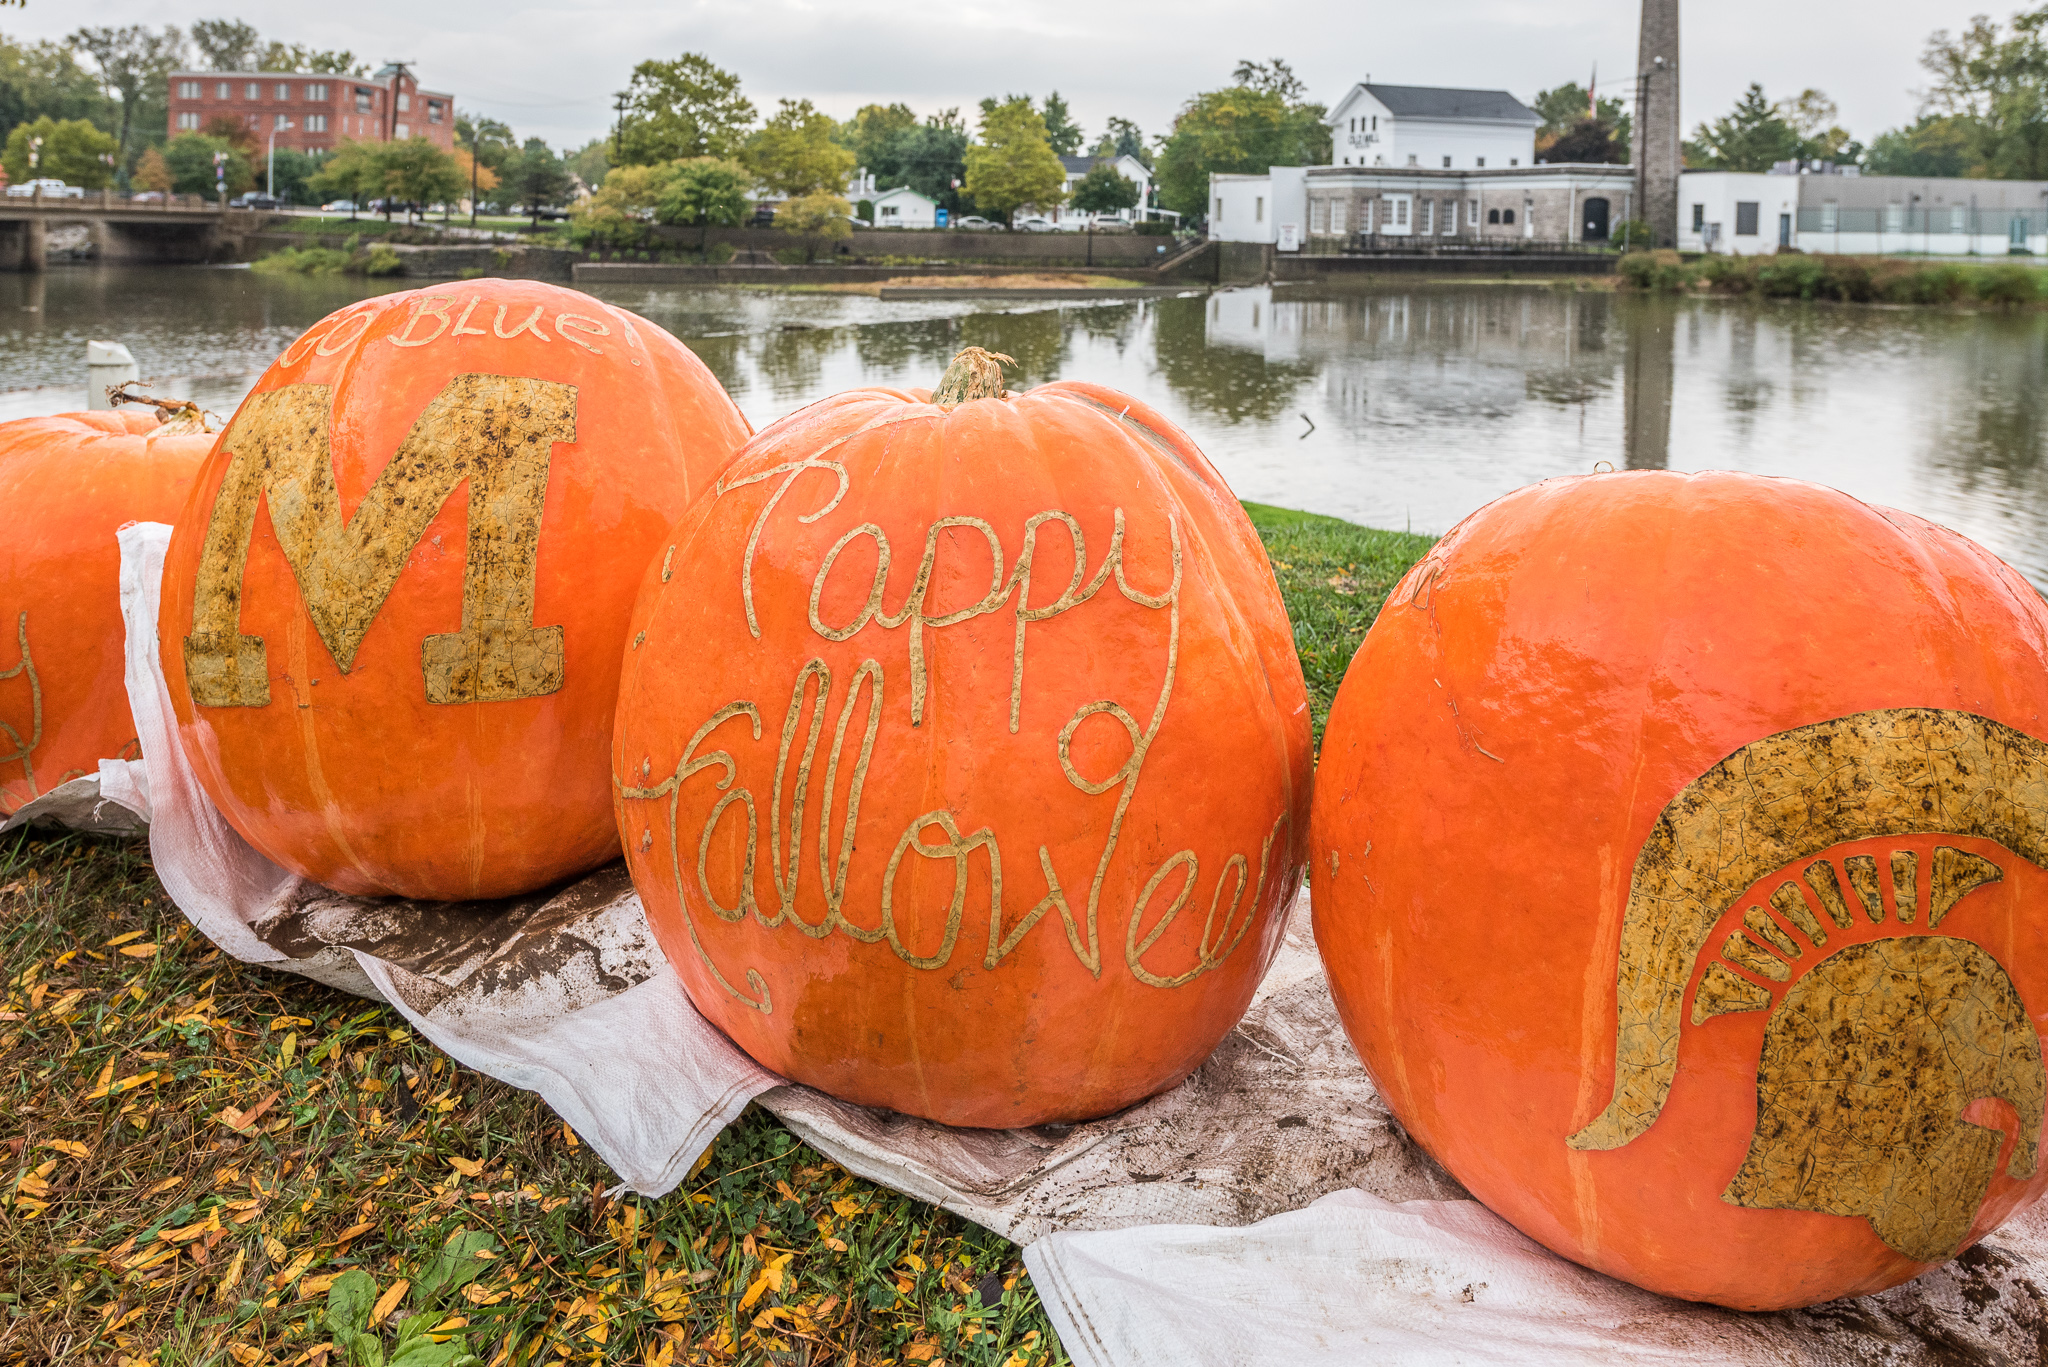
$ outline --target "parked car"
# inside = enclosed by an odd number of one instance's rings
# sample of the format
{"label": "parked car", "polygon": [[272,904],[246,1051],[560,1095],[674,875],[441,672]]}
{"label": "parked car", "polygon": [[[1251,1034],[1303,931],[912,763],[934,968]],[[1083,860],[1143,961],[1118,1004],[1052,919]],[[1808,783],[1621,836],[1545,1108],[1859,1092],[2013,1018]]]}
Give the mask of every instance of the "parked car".
{"label": "parked car", "polygon": [[978,231],[1004,231],[1003,225],[978,215],[967,215],[955,221],[951,226],[959,230]]}
{"label": "parked car", "polygon": [[757,204],[751,223],[755,227],[772,227],[775,219],[775,206],[771,203],[764,203]]}
{"label": "parked car", "polygon": [[570,215],[569,210],[559,207],[540,207],[535,214],[536,221],[545,222],[557,222],[569,220]]}
{"label": "parked car", "polygon": [[50,178],[39,178],[8,186],[6,192],[9,197],[33,197],[39,190],[44,198],[83,198],[84,191],[82,187],[70,186],[60,179]]}
{"label": "parked car", "polygon": [[229,201],[231,208],[271,211],[280,208],[280,201],[273,196],[262,192],[248,192]]}
{"label": "parked car", "polygon": [[1053,232],[1061,230],[1061,226],[1041,216],[1029,216],[1016,221],[1013,226],[1016,231],[1029,232]]}
{"label": "parked car", "polygon": [[322,212],[334,213],[338,212],[353,213],[359,211],[359,206],[350,200],[342,199],[324,204],[320,206]]}
{"label": "parked car", "polygon": [[144,191],[130,196],[128,201],[132,204],[161,204],[165,202],[166,196],[163,191]]}

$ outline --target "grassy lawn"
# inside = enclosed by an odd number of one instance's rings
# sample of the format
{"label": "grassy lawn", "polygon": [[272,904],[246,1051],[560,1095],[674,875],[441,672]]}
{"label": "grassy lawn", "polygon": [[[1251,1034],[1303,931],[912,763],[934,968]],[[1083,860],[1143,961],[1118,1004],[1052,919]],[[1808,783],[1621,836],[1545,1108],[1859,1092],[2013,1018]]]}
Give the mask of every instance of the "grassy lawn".
{"label": "grassy lawn", "polygon": [[[398,1014],[283,973],[244,966],[213,949],[168,903],[141,843],[26,833],[0,838],[0,1085],[9,1088],[0,1138],[0,1362],[163,1367],[451,1367],[545,1362],[835,1364],[1040,1367],[1066,1362],[1012,1244],[953,1216],[847,1174],[755,1107],[720,1137],[682,1188],[660,1201],[603,1198],[614,1177],[539,1099],[460,1067],[412,1035]],[[1393,583],[1430,540],[1248,504],[1275,565],[1308,676],[1318,733],[1345,665]]]}

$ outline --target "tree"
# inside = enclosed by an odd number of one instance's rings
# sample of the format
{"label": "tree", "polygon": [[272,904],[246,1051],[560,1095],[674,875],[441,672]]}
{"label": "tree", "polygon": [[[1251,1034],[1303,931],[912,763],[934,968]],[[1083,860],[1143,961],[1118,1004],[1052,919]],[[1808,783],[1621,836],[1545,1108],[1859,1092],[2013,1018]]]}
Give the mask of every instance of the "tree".
{"label": "tree", "polygon": [[825,241],[851,236],[851,207],[843,197],[827,193],[815,192],[787,200],[778,208],[775,218],[776,226],[804,236],[806,261],[813,260]]}
{"label": "tree", "polygon": [[528,138],[516,157],[509,158],[500,173],[503,186],[509,192],[512,204],[523,207],[529,212],[531,222],[537,226],[540,208],[558,203],[568,190],[568,173],[561,160],[540,137]]}
{"label": "tree", "polygon": [[187,132],[170,139],[163,150],[163,158],[173,178],[173,188],[177,193],[211,196],[216,193],[215,153],[227,154],[225,181],[228,194],[238,194],[253,188],[255,180],[248,158],[225,140],[200,133]]}
{"label": "tree", "polygon": [[1684,150],[1687,167],[1748,172],[1767,172],[1775,162],[1799,159],[1803,147],[1798,134],[1779,114],[1776,107],[1766,99],[1762,85],[1753,82],[1730,113],[1713,122],[1700,124]]}
{"label": "tree", "polygon": [[610,169],[610,140],[606,138],[594,138],[576,151],[565,156],[564,163],[569,173],[589,191],[594,192],[605,182]]}
{"label": "tree", "polygon": [[1960,35],[1953,37],[1945,30],[1932,34],[1921,62],[1934,78],[1921,113],[1947,116],[1971,131],[1971,174],[2000,178],[2048,178],[2048,42],[2044,42],[2044,29],[2048,29],[2048,7],[2015,15],[2007,29],[1980,15]]}
{"label": "tree", "polygon": [[1237,73],[1250,73],[1257,84],[1242,82],[1220,90],[1197,94],[1182,108],[1160,152],[1155,183],[1162,206],[1189,216],[1205,212],[1210,174],[1262,174],[1274,166],[1309,166],[1326,164],[1330,157],[1330,137],[1321,105],[1291,100],[1287,91],[1300,91],[1301,85],[1278,59],[1270,67],[1241,62]]}
{"label": "tree", "polygon": [[56,121],[46,116],[31,122],[17,125],[8,136],[0,159],[12,184],[35,178],[54,178],[89,189],[103,188],[112,182],[117,144],[115,139],[86,120]]}
{"label": "tree", "polygon": [[355,54],[348,50],[320,50],[273,40],[265,46],[256,63],[256,70],[266,72],[298,72],[361,77],[369,74],[370,64],[358,60]]}
{"label": "tree", "polygon": [[934,113],[922,123],[899,129],[876,145],[871,143],[863,161],[882,189],[907,186],[931,199],[954,216],[963,212],[961,188],[966,176],[965,153],[969,140],[967,129],[956,108]]}
{"label": "tree", "polygon": [[1139,200],[1139,190],[1135,183],[1118,172],[1110,161],[1103,160],[1094,165],[1075,187],[1071,201],[1077,209],[1098,213],[1109,213],[1137,207]]}
{"label": "tree", "polygon": [[459,196],[468,187],[468,178],[453,156],[425,137],[417,136],[406,140],[383,143],[377,150],[377,161],[382,174],[382,188],[388,205],[394,199],[407,205],[409,220],[412,211],[436,203],[445,203]]}
{"label": "tree", "polygon": [[1080,126],[1073,120],[1067,103],[1055,89],[1047,95],[1042,108],[1042,117],[1047,129],[1049,145],[1055,154],[1064,156],[1079,154],[1085,136]]}
{"label": "tree", "polygon": [[607,176],[603,185],[571,214],[570,229],[572,239],[581,245],[593,241],[615,248],[629,246],[642,241],[682,163],[671,162],[652,165],[621,166]]}
{"label": "tree", "polygon": [[153,147],[144,151],[137,164],[132,179],[134,184],[145,190],[161,193],[172,191],[174,180],[172,173],[161,151]]}
{"label": "tree", "polygon": [[1307,92],[1307,86],[1291,69],[1288,63],[1277,57],[1267,64],[1241,59],[1233,70],[1233,79],[1238,85],[1278,96],[1282,100],[1290,104],[1299,104]]}
{"label": "tree", "polygon": [[791,198],[840,191],[855,168],[855,155],[835,141],[836,121],[814,108],[810,100],[782,100],[777,114],[748,139],[741,159],[769,190]]}
{"label": "tree", "polygon": [[191,41],[198,50],[201,62],[207,70],[223,72],[248,71],[255,65],[259,43],[258,31],[251,25],[239,20],[214,19],[196,21],[191,28]]}
{"label": "tree", "polygon": [[1627,164],[1628,151],[1609,123],[1601,119],[1583,118],[1540,149],[1539,161],[1555,164]]}
{"label": "tree", "polygon": [[965,148],[965,190],[978,206],[1004,221],[1025,204],[1048,208],[1060,202],[1065,193],[1065,168],[1051,148],[1045,122],[1026,95],[989,108],[985,102],[981,142]]}
{"label": "tree", "polygon": [[618,164],[641,164],[703,156],[730,156],[738,151],[757,114],[753,105],[741,95],[739,76],[719,68],[701,54],[686,53],[674,61],[645,61],[635,68],[627,90],[621,93],[627,102],[618,134]]}
{"label": "tree", "polygon": [[1114,158],[1129,155],[1150,168],[1152,163],[1141,129],[1134,121],[1112,116],[1106,122],[1105,130],[1093,148],[1093,156]]}
{"label": "tree", "polygon": [[1871,175],[1903,175],[1929,177],[1960,177],[1968,174],[1974,164],[1979,128],[1965,116],[1926,114],[1911,125],[1883,133],[1872,140],[1862,166]]}
{"label": "tree", "polygon": [[453,128],[454,141],[459,153],[467,159],[464,169],[469,181],[471,205],[470,219],[473,227],[476,217],[476,206],[481,196],[501,183],[501,168],[516,152],[517,143],[510,127],[503,122],[466,111],[457,111]]}
{"label": "tree", "polygon": [[[322,163],[309,182],[309,187],[316,197],[324,199],[346,199],[357,207],[382,193],[383,173],[376,144],[346,139]],[[351,218],[355,217],[357,210],[351,209]]]}
{"label": "tree", "polygon": [[871,104],[858,109],[852,119],[839,126],[838,140],[854,155],[857,164],[873,171],[892,143],[919,128],[919,119],[908,106],[899,103],[888,105]]}
{"label": "tree", "polygon": [[102,87],[120,100],[117,156],[127,165],[132,148],[156,141],[167,122],[168,74],[183,65],[186,49],[185,37],[176,27],[168,26],[158,33],[140,25],[120,28],[82,28],[65,41],[89,54],[99,68]]}
{"label": "tree", "polygon": [[207,120],[201,131],[208,136],[226,141],[252,160],[262,152],[263,148],[254,131],[245,121],[232,115],[218,114]]}
{"label": "tree", "polygon": [[[311,182],[321,163],[321,158],[298,150],[280,146],[267,158],[266,187],[286,204],[305,204],[313,201]],[[139,163],[136,175],[137,182],[141,183],[141,167]],[[154,148],[144,154],[143,163],[154,153]]]}
{"label": "tree", "polygon": [[1799,159],[1838,162],[1854,162],[1861,153],[1860,145],[1854,142],[1847,130],[1837,124],[1838,109],[1835,103],[1821,91],[1809,87],[1796,96],[1779,101],[1774,108],[1779,118],[1792,129],[1800,144]]}
{"label": "tree", "polygon": [[1551,144],[1591,119],[1605,124],[1620,155],[1614,160],[1626,164],[1632,135],[1632,117],[1621,98],[1604,96],[1597,100],[1597,109],[1587,90],[1572,81],[1560,86],[1538,91],[1529,106],[1545,120],[1536,135],[1535,151],[1539,160],[1556,162],[1584,160],[1551,153]]}
{"label": "tree", "polygon": [[4,139],[18,124],[48,116],[59,121],[87,119],[110,133],[117,127],[112,107],[94,76],[81,67],[69,47],[56,43],[17,44],[0,35],[0,139]]}
{"label": "tree", "polygon": [[700,253],[707,247],[709,226],[737,226],[744,222],[750,210],[748,194],[752,179],[744,167],[733,161],[707,157],[687,160],[676,165],[676,171],[654,209],[657,222],[700,226]]}

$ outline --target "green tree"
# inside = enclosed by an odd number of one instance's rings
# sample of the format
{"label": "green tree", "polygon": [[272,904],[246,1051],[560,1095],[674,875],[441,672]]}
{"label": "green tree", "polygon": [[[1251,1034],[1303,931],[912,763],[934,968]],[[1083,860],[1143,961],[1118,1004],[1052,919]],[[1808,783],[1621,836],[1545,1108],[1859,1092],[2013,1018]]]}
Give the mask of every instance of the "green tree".
{"label": "green tree", "polygon": [[1042,115],[1047,131],[1049,144],[1056,155],[1075,155],[1080,152],[1084,139],[1083,129],[1072,118],[1068,103],[1054,90],[1049,93],[1042,106]]}
{"label": "green tree", "polygon": [[207,70],[224,72],[247,71],[254,66],[259,48],[259,34],[253,26],[240,20],[213,19],[193,22],[190,35],[192,43],[198,50],[201,62]]}
{"label": "green tree", "polygon": [[899,130],[870,150],[864,163],[873,174],[880,189],[908,186],[931,199],[954,216],[964,212],[962,188],[966,175],[965,152],[970,140],[967,129],[956,107],[931,115],[923,123]]}
{"label": "green tree", "polygon": [[173,190],[177,193],[212,197],[216,192],[215,153],[226,153],[226,188],[230,195],[242,193],[254,187],[255,177],[247,157],[226,140],[201,133],[186,132],[170,139],[161,153],[173,177]]}
{"label": "green tree", "polygon": [[504,122],[458,109],[453,127],[454,141],[458,150],[467,160],[472,226],[476,218],[476,207],[481,197],[501,184],[501,171],[507,161],[515,155],[518,144],[510,127]]}
{"label": "green tree", "polygon": [[1141,129],[1134,121],[1112,116],[1106,122],[1105,131],[1092,149],[1095,156],[1116,158],[1127,155],[1135,158],[1149,169],[1153,164]]}
{"label": "green tree", "polygon": [[1779,118],[1792,129],[1799,142],[1799,159],[1851,163],[1859,159],[1862,149],[1838,123],[1838,109],[1835,103],[1821,91],[1809,87],[1796,96],[1779,101],[1774,108]]}
{"label": "green tree", "polygon": [[[314,202],[311,181],[319,169],[321,158],[305,152],[280,146],[267,159],[266,180],[272,193],[286,204],[305,204]],[[156,152],[151,148],[139,163],[134,178],[137,184],[143,184],[143,167]]]}
{"label": "green tree", "polygon": [[1118,172],[1110,161],[1098,161],[1075,187],[1071,201],[1076,209],[1098,213],[1111,213],[1136,207],[1139,200],[1139,190],[1135,183]]}
{"label": "green tree", "polygon": [[617,249],[642,243],[659,206],[678,174],[682,163],[671,162],[651,165],[622,166],[607,176],[602,186],[572,212],[570,226],[571,239],[579,244],[594,242]]}
{"label": "green tree", "polygon": [[142,147],[161,144],[168,121],[168,74],[184,64],[187,42],[178,28],[167,26],[159,32],[143,26],[81,28],[66,40],[71,47],[85,51],[98,67],[103,89],[120,101],[119,118],[115,131],[118,143],[117,155],[125,168]]}
{"label": "green tree", "polygon": [[1560,135],[1539,146],[1538,161],[1554,164],[1627,164],[1628,148],[1617,136],[1612,126],[1603,119],[1584,118]]}
{"label": "green tree", "polygon": [[530,214],[530,221],[537,226],[539,209],[559,203],[570,187],[568,172],[560,159],[542,138],[534,137],[526,140],[519,153],[508,160],[500,172],[502,188],[513,205],[524,208]]}
{"label": "green tree", "polygon": [[98,79],[80,66],[69,46],[48,42],[19,44],[0,36],[0,140],[21,123],[48,116],[59,121],[88,119],[109,133],[119,127],[111,104],[102,91]]}
{"label": "green tree", "polygon": [[965,148],[965,191],[975,204],[1005,222],[1024,204],[1048,209],[1065,198],[1065,168],[1052,150],[1044,121],[1026,95],[989,108],[985,103],[980,142]]}
{"label": "green tree", "polygon": [[56,121],[46,116],[29,123],[19,124],[9,133],[0,159],[12,184],[35,178],[58,178],[68,184],[96,190],[112,183],[117,140],[85,120]]}
{"label": "green tree", "polygon": [[1189,216],[1205,213],[1210,174],[1260,174],[1275,166],[1325,165],[1330,158],[1330,137],[1323,105],[1300,102],[1301,84],[1278,58],[1270,66],[1246,62],[1238,66],[1239,84],[1193,96],[1181,110],[1159,154],[1156,179],[1159,201],[1164,207]]}
{"label": "green tree", "polygon": [[898,103],[889,105],[870,104],[859,109],[852,118],[839,126],[838,139],[854,156],[858,165],[874,171],[892,143],[920,127],[918,117],[908,106]]}
{"label": "green tree", "polygon": [[1750,172],[1767,172],[1775,162],[1800,158],[1803,144],[1796,130],[1784,120],[1759,83],[1752,83],[1730,113],[1710,123],[1701,123],[1685,148],[1685,165],[1696,168]]}
{"label": "green tree", "polygon": [[1580,159],[1550,154],[1550,143],[1577,129],[1590,118],[1605,125],[1613,142],[1619,150],[1618,162],[1626,163],[1632,134],[1632,118],[1623,100],[1617,97],[1600,97],[1595,110],[1586,89],[1572,81],[1556,87],[1538,91],[1529,106],[1545,120],[1536,135],[1536,154],[1541,159],[1558,162]]}
{"label": "green tree", "polygon": [[610,169],[610,140],[606,138],[594,138],[579,149],[565,156],[564,163],[570,174],[594,193],[605,181]]}
{"label": "green tree", "polygon": [[2006,27],[1980,15],[1958,36],[1939,30],[1929,38],[1921,64],[1933,76],[1923,113],[1949,116],[1974,132],[1970,174],[1999,178],[2048,178],[2048,40],[2048,6],[2017,14]]}
{"label": "green tree", "polygon": [[417,136],[406,140],[383,143],[377,150],[377,161],[382,174],[382,186],[387,205],[395,200],[408,206],[408,217],[431,204],[452,201],[468,188],[468,179],[452,155],[427,138]]}
{"label": "green tree", "polygon": [[621,93],[627,102],[618,135],[619,155],[614,159],[621,164],[642,164],[702,156],[731,156],[739,150],[756,116],[755,108],[741,93],[739,76],[721,69],[701,54],[686,53],[674,61],[645,61],[635,68],[627,90]]}
{"label": "green tree", "polygon": [[810,100],[781,100],[778,112],[747,140],[742,159],[768,190],[793,198],[842,190],[850,173],[855,169],[855,154],[834,140],[838,125],[833,119],[814,108]]}
{"label": "green tree", "polygon": [[1973,168],[1980,129],[1963,115],[1924,115],[1913,124],[1881,134],[1872,140],[1862,166],[1867,174],[1933,177],[1962,177]]}
{"label": "green tree", "polygon": [[851,207],[843,197],[825,192],[814,192],[787,200],[776,209],[775,222],[777,227],[803,236],[806,261],[812,260],[828,241],[849,237],[852,231]]}
{"label": "green tree", "polygon": [[267,72],[298,72],[361,77],[369,74],[370,64],[358,60],[351,50],[323,50],[273,40],[265,46],[256,61],[256,70]]}
{"label": "green tree", "polygon": [[705,157],[676,163],[676,171],[655,207],[656,221],[666,224],[693,225],[700,227],[699,252],[707,247],[709,226],[737,226],[744,222],[750,212],[749,191],[753,180],[745,168],[734,161]]}
{"label": "green tree", "polygon": [[[358,207],[382,193],[383,170],[378,152],[380,145],[345,139],[323,162],[309,182],[309,188],[316,197],[323,200],[346,199]],[[355,217],[357,210],[351,210],[351,218]]]}

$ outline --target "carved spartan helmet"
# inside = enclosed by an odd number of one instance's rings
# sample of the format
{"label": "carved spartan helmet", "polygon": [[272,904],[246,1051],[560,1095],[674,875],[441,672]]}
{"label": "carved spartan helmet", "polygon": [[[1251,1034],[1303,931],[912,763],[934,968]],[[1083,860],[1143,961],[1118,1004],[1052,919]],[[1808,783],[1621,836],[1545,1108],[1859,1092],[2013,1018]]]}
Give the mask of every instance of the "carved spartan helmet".
{"label": "carved spartan helmet", "polygon": [[[2019,1136],[2007,1169],[2016,1178],[2034,1174],[2048,1084],[2038,1035],[2006,970],[1970,941],[1931,933],[1969,891],[2003,877],[1993,861],[1949,845],[1934,849],[1924,930],[1824,951],[1829,931],[1887,919],[1876,858],[1858,854],[1837,864],[1819,853],[1839,844],[1889,835],[1944,833],[1992,841],[2038,865],[2048,866],[2048,745],[1975,714],[1921,708],[1864,712],[1771,736],[1740,749],[1683,789],[1667,806],[1636,859],[1617,966],[1618,1007],[1615,1094],[1598,1118],[1566,1141],[1575,1150],[1617,1149],[1640,1136],[1657,1120],[1675,1077],[1686,987],[1712,931],[1738,896],[1775,870],[1798,868],[1827,924],[1788,877],[1768,899],[1798,935],[1751,907],[1699,982],[1690,1019],[1769,1008],[1773,993],[1728,965],[1782,984],[1793,976],[1792,962],[1818,957],[1771,1011],[1758,1068],[1758,1121],[1746,1159],[1722,1195],[1736,1206],[1806,1209],[1866,1219],[1885,1244],[1918,1262],[1946,1261],[1967,1237],[2005,1141],[2002,1132],[1960,1118],[1974,1100],[2000,1098],[2017,1113]],[[1901,849],[1888,862],[1897,921],[1909,927],[1920,918],[1918,854]]]}

